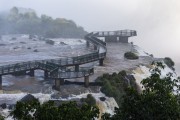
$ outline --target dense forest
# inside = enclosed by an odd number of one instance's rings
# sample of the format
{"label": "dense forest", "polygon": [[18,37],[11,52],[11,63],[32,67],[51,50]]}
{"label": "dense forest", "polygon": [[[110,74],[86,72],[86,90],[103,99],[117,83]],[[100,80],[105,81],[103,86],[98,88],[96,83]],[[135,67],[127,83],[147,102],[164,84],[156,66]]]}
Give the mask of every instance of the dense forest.
{"label": "dense forest", "polygon": [[53,38],[57,37],[68,38],[82,38],[87,32],[81,27],[76,25],[76,24],[74,21],[65,19],[63,18],[58,18],[54,19],[51,17],[46,15],[42,15],[39,17],[34,10],[30,10],[23,8],[23,10],[19,8],[15,7],[13,7],[9,12],[2,14],[0,14],[0,34],[33,34],[40,35],[46,37]]}

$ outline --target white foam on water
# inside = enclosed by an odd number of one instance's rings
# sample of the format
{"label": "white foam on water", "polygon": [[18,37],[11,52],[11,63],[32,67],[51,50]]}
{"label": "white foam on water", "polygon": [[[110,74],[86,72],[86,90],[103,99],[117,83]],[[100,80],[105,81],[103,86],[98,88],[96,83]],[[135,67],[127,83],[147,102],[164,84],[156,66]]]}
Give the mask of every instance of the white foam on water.
{"label": "white foam on water", "polygon": [[[117,108],[119,107],[114,98],[110,97],[108,97],[104,94],[101,92],[97,93],[93,93],[87,92],[88,93],[84,93],[79,95],[71,95],[71,97],[65,98],[61,98],[58,100],[68,101],[66,100],[77,99],[86,98],[88,94],[91,94],[96,100],[96,102],[98,106],[100,109],[101,112],[102,110],[102,113],[108,113],[112,115],[114,114],[114,108],[117,107]],[[100,97],[104,97],[106,100],[104,101],[102,101],[101,102]]]}
{"label": "white foam on water", "polygon": [[85,44],[86,41],[83,39],[65,39],[61,38],[57,38],[55,39],[50,39],[54,41],[55,41],[55,45],[61,45],[59,44],[64,43],[66,45],[78,45]]}
{"label": "white foam on water", "polygon": [[[113,97],[108,97],[104,94],[101,92],[97,93],[93,93],[87,92],[88,93],[84,93],[77,95],[70,95],[72,96],[65,98],[60,98],[55,100],[59,100],[63,100],[65,101],[69,100],[76,99],[86,98],[88,94],[92,94],[92,95],[96,100],[96,102],[100,109],[101,112],[102,110],[102,113],[110,113],[112,116],[114,113],[114,108],[118,106],[116,102]],[[29,93],[20,93],[16,94],[0,94],[0,101],[7,101],[4,103],[11,104],[15,104],[17,101],[21,100],[24,96],[28,94]],[[51,95],[54,93],[49,94],[37,93],[35,94],[31,94],[36,98],[38,98],[41,104],[47,101],[52,100],[54,100],[54,99],[51,98]],[[4,116],[8,116],[9,114],[9,110],[7,109],[3,109],[5,110],[3,110],[2,109],[0,113]],[[13,118],[11,117],[9,117],[4,120],[13,120]],[[102,101],[101,102],[100,97],[104,97],[105,99],[105,101]]]}
{"label": "white foam on water", "polygon": [[[133,69],[133,74],[132,74],[135,78],[136,79],[136,83],[142,88],[142,84],[140,82],[144,79],[152,75],[150,74],[153,73],[149,70],[151,69],[145,66],[139,65],[141,66],[137,67],[134,71]],[[171,69],[162,61],[161,61],[165,67],[164,69],[161,69],[160,68],[161,72],[160,78],[162,78],[166,77],[168,73],[172,73],[172,75],[171,79],[174,80],[172,79],[177,79],[177,76],[175,72]]]}
{"label": "white foam on water", "polygon": [[7,81],[3,80],[2,82],[2,86],[5,87],[12,86],[14,83]]}
{"label": "white foam on water", "polygon": [[139,57],[140,56],[149,56],[149,54],[143,50],[143,49],[136,45],[133,46],[136,51]]}

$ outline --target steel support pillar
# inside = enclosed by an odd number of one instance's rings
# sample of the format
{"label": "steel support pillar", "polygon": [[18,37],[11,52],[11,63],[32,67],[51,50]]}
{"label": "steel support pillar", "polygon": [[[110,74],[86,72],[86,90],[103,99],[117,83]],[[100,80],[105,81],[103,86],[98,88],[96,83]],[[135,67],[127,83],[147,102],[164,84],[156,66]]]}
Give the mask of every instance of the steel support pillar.
{"label": "steel support pillar", "polygon": [[55,89],[59,91],[60,89],[60,80],[59,79],[55,79]]}
{"label": "steel support pillar", "polygon": [[34,69],[30,70],[29,75],[32,77],[34,77],[34,70],[32,70]]}
{"label": "steel support pillar", "polygon": [[95,44],[94,46],[94,50],[97,50],[97,46]]}
{"label": "steel support pillar", "polygon": [[89,76],[85,76],[84,79],[85,87],[88,87],[89,85]]}
{"label": "steel support pillar", "polygon": [[103,63],[104,59],[100,59],[99,61],[99,65],[102,66],[103,66]]}
{"label": "steel support pillar", "polygon": [[123,36],[119,37],[119,42],[126,43],[128,43],[128,37],[121,37]]}
{"label": "steel support pillar", "polygon": [[115,36],[106,36],[105,38],[105,42],[117,42],[117,37]]}
{"label": "steel support pillar", "polygon": [[90,45],[89,41],[86,41],[86,46],[89,47]]}
{"label": "steel support pillar", "polygon": [[75,65],[75,71],[78,72],[79,70],[79,65]]}
{"label": "steel support pillar", "polygon": [[64,85],[65,80],[64,79],[60,79],[60,84],[63,85]]}
{"label": "steel support pillar", "polygon": [[2,90],[2,75],[0,75],[0,90]]}
{"label": "steel support pillar", "polygon": [[48,71],[45,70],[44,73],[44,78],[48,78],[49,74],[48,76]]}

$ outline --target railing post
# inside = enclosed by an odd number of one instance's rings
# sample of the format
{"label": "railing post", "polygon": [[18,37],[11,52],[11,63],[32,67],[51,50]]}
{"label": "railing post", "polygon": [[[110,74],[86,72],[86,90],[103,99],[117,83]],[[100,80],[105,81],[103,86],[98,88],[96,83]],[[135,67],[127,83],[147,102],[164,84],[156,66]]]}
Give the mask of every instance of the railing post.
{"label": "railing post", "polygon": [[59,92],[60,88],[60,80],[59,79],[55,79],[55,90],[58,90]]}
{"label": "railing post", "polygon": [[94,46],[94,50],[97,50],[97,46],[95,44]]}
{"label": "railing post", "polygon": [[31,69],[29,73],[30,76],[33,77],[34,77],[34,69]]}
{"label": "railing post", "polygon": [[75,65],[75,72],[78,72],[79,70],[79,65]]}
{"label": "railing post", "polygon": [[84,79],[85,87],[88,87],[89,85],[89,76],[85,76]]}
{"label": "railing post", "polygon": [[44,70],[44,78],[48,78],[49,75],[47,70]]}
{"label": "railing post", "polygon": [[65,80],[63,79],[64,78],[60,79],[60,84],[63,85],[64,85]]}
{"label": "railing post", "polygon": [[2,90],[2,75],[0,75],[0,90]]}
{"label": "railing post", "polygon": [[90,45],[89,41],[86,41],[86,46],[89,47]]}
{"label": "railing post", "polygon": [[99,65],[102,66],[103,66],[103,63],[104,59],[103,58],[99,60]]}

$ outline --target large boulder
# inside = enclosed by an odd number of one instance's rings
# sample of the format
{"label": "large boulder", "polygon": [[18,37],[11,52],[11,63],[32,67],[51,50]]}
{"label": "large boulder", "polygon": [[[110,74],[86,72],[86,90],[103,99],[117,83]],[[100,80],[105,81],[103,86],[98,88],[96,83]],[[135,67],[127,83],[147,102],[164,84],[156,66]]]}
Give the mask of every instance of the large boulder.
{"label": "large boulder", "polygon": [[27,95],[23,97],[20,101],[21,102],[29,102],[34,100],[38,100],[33,96],[34,95],[28,94]]}

